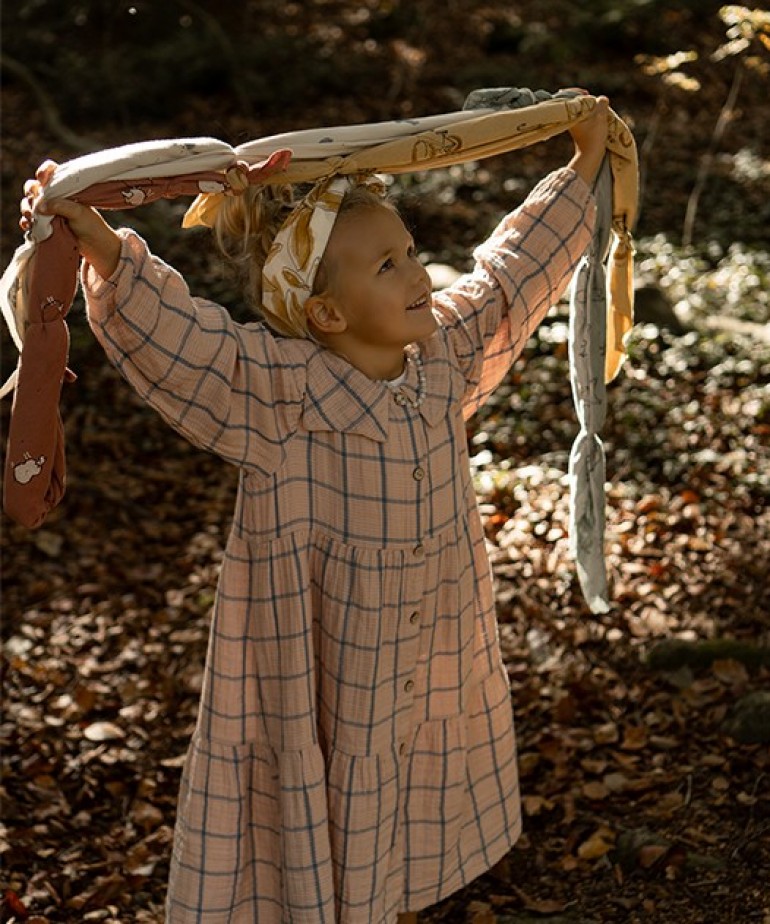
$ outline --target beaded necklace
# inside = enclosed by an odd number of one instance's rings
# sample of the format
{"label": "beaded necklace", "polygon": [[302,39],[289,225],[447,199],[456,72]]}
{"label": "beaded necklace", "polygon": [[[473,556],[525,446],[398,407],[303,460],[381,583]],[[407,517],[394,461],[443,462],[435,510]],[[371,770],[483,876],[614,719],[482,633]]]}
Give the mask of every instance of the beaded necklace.
{"label": "beaded necklace", "polygon": [[419,347],[411,346],[405,353],[406,364],[414,364],[418,380],[417,395],[413,397],[403,389],[405,374],[394,381],[382,380],[392,393],[394,401],[401,407],[408,406],[416,409],[422,405],[426,396],[426,376],[424,366]]}

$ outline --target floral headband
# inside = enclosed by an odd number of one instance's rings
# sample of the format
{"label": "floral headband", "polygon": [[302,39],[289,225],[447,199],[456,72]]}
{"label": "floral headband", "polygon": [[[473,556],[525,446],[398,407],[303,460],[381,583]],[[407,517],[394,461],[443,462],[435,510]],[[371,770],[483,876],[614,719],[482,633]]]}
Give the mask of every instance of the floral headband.
{"label": "floral headband", "polygon": [[357,186],[365,186],[380,195],[384,195],[384,183],[376,175],[358,175],[348,176],[332,175],[317,182],[310,191],[294,208],[279,230],[268,253],[262,272],[262,307],[266,318],[279,333],[294,337],[309,337],[304,305],[312,293],[315,279],[345,195]]}

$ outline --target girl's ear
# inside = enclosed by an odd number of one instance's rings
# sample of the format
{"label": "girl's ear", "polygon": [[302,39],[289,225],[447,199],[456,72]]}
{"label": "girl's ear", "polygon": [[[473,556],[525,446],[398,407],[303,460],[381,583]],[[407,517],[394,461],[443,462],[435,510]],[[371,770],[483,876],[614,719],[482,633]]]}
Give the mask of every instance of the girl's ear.
{"label": "girl's ear", "polygon": [[319,332],[325,334],[343,333],[347,326],[347,322],[339,309],[338,303],[328,294],[320,294],[309,297],[305,304],[305,311],[308,322]]}

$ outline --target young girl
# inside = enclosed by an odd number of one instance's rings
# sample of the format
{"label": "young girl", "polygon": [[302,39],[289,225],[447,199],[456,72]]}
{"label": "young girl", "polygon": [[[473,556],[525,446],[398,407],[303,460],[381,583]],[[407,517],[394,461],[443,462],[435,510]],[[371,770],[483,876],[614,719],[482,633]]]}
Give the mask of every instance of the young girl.
{"label": "young girl", "polygon": [[[245,270],[248,291],[263,320],[239,325],[217,304],[191,297],[183,280],[129,230],[113,231],[96,211],[67,200],[52,200],[44,210],[68,220],[85,262],[82,273],[90,323],[109,357],[143,398],[185,437],[240,468],[239,494],[214,611],[200,712],[183,775],[167,904],[168,924],[282,922],[377,924],[404,921],[468,883],[507,853],[520,834],[521,820],[509,685],[498,647],[491,577],[469,469],[464,421],[490,396],[550,306],[560,297],[590,239],[593,219],[592,183],[605,151],[608,102],[602,97],[593,117],[571,129],[576,151],[568,166],[547,176],[475,253],[475,270],[435,295],[404,223],[370,180],[325,179],[293,207],[266,189],[226,201],[217,219],[217,237]],[[47,175],[43,170],[28,188],[25,223]]]}

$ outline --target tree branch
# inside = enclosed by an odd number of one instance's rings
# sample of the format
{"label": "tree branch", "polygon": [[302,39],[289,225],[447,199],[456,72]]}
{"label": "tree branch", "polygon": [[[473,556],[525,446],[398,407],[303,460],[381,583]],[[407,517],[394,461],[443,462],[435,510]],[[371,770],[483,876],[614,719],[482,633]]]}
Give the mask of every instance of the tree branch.
{"label": "tree branch", "polygon": [[0,67],[10,73],[28,86],[35,96],[46,126],[51,135],[63,144],[79,152],[90,152],[103,146],[98,141],[76,133],[63,124],[53,101],[42,85],[30,70],[19,61],[4,54],[0,54]]}

